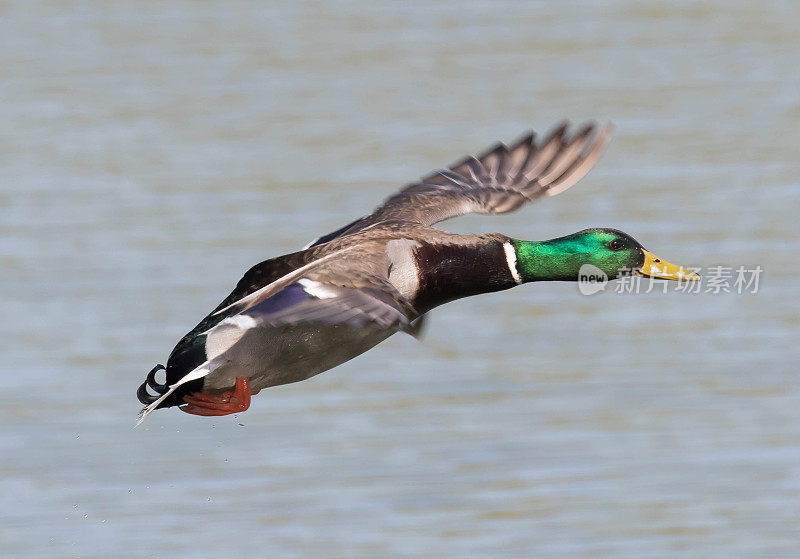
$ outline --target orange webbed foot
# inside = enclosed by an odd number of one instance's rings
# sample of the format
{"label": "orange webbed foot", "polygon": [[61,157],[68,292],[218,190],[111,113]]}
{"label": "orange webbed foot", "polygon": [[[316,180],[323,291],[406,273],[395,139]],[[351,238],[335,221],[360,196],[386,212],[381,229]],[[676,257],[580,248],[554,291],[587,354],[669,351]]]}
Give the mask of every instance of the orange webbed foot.
{"label": "orange webbed foot", "polygon": [[[248,378],[237,378],[234,390],[224,392],[220,394],[209,394],[200,392],[184,396],[184,401],[188,404],[178,408],[187,413],[204,416],[219,416],[242,412],[249,408],[251,401],[251,393]],[[260,391],[256,391],[252,394],[256,394]]]}

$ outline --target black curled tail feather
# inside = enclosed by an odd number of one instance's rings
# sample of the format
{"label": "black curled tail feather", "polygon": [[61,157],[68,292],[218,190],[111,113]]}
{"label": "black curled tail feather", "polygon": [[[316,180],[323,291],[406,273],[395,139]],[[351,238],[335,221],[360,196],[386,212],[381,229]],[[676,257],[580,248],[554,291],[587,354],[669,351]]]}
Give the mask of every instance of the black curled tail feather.
{"label": "black curled tail feather", "polygon": [[[147,406],[153,403],[164,395],[177,380],[172,383],[170,381],[170,369],[158,363],[148,374],[145,381],[137,388],[137,397],[140,402]],[[179,406],[185,403],[182,398],[186,395],[202,390],[203,382],[203,378],[184,383],[175,390],[158,405],[158,409],[174,406]],[[167,373],[167,377],[164,383],[159,383],[155,378],[155,374],[164,369]]]}
{"label": "black curled tail feather", "polygon": [[[137,391],[137,397],[142,404],[148,405],[154,402],[170,388],[166,382],[162,384],[157,382],[155,379],[155,375],[158,371],[167,369],[161,364],[157,364],[148,374],[145,381],[140,386]],[[148,388],[156,393],[155,395],[151,394],[148,390]]]}

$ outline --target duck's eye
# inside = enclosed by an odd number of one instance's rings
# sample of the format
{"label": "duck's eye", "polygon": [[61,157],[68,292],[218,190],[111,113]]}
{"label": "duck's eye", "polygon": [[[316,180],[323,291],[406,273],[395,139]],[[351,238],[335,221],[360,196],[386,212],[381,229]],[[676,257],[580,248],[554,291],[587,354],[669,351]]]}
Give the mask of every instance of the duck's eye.
{"label": "duck's eye", "polygon": [[608,248],[613,251],[618,251],[624,248],[624,243],[619,239],[614,239],[607,244]]}

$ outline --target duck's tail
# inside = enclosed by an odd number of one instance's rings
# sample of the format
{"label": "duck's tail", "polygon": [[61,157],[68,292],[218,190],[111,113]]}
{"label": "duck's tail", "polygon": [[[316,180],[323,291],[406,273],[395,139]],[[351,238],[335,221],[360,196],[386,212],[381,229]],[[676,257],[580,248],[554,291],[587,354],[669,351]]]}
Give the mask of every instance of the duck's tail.
{"label": "duck's tail", "polygon": [[[211,372],[210,361],[206,361],[191,371],[170,387],[166,382],[162,384],[155,381],[155,373],[166,368],[162,364],[157,365],[148,374],[145,381],[137,391],[137,396],[140,402],[147,405],[141,410],[136,426],[140,425],[151,412],[156,409],[179,387],[189,382],[197,380],[205,376]],[[156,392],[155,396],[149,393],[148,388]]]}

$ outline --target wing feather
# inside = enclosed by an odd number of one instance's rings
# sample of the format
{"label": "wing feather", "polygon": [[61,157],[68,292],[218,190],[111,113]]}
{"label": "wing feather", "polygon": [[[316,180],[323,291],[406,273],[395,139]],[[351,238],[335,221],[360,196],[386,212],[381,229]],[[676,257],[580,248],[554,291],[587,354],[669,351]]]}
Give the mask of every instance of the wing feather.
{"label": "wing feather", "polygon": [[218,357],[240,338],[247,329],[269,326],[275,327],[303,323],[315,323],[333,325],[344,325],[361,328],[373,325],[381,328],[412,332],[412,306],[387,282],[376,278],[376,287],[358,288],[329,284],[314,280],[302,279],[284,287],[280,291],[236,314],[227,317],[216,326],[207,332],[209,347],[213,347],[212,356]]}
{"label": "wing feather", "polygon": [[568,134],[569,124],[565,121],[553,129],[545,138],[537,143],[534,131],[528,133],[509,146],[498,142],[476,157],[464,157],[446,169],[429,173],[418,182],[410,184],[388,199],[371,214],[319,239],[312,246],[384,223],[407,223],[425,226],[466,213],[499,214],[510,212],[543,196],[551,196],[564,191],[586,175],[600,156],[610,136],[612,127],[608,125],[601,127],[593,123],[585,124],[573,135]]}

